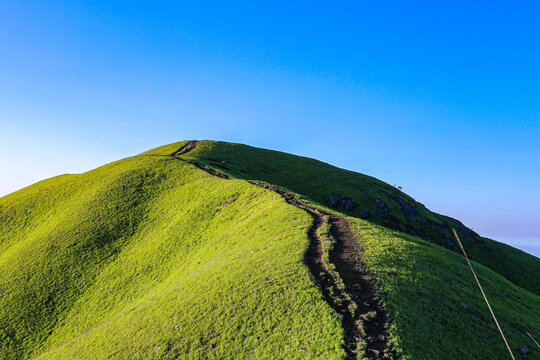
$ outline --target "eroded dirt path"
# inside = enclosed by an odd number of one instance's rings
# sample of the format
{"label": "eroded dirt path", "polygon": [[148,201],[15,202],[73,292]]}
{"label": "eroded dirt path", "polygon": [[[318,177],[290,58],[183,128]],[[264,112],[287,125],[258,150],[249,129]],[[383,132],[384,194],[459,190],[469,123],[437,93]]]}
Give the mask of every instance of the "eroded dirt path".
{"label": "eroded dirt path", "polygon": [[[358,352],[365,353],[368,359],[397,359],[390,347],[388,339],[388,321],[384,310],[373,286],[374,280],[362,264],[360,246],[353,236],[345,219],[338,215],[327,212],[302,202],[293,194],[279,187],[267,183],[256,181],[248,181],[253,185],[274,191],[283,197],[287,203],[305,211],[312,217],[313,221],[308,231],[309,245],[304,256],[304,260],[322,293],[325,300],[342,318],[342,325],[345,331],[345,349],[348,359],[358,359]],[[187,162],[212,175],[227,179],[231,177],[217,170],[181,156],[192,150],[196,145],[198,141],[190,141],[175,153],[172,157],[182,161]],[[335,265],[336,272],[330,270],[325,262],[323,243],[319,234],[319,230],[328,223],[330,234],[334,241],[333,249],[329,252],[328,257],[331,263]]]}
{"label": "eroded dirt path", "polygon": [[373,277],[365,268],[361,260],[362,250],[354,239],[346,221],[343,217],[331,214],[328,219],[330,226],[330,231],[335,241],[334,247],[330,253],[330,260],[334,265],[345,286],[346,291],[356,306],[356,310],[351,313],[352,319],[344,319],[344,326],[346,321],[351,321],[356,324],[361,323],[359,335],[366,345],[366,354],[369,359],[394,359],[398,357],[392,352],[388,339],[388,322],[386,314],[377,295],[373,285],[374,281]]}

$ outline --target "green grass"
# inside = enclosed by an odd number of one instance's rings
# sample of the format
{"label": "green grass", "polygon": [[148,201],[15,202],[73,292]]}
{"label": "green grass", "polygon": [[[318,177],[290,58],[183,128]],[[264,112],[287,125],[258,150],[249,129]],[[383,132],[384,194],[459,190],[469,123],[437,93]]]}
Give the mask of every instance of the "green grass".
{"label": "green grass", "polygon": [[[323,299],[303,262],[311,216],[287,203],[276,193],[251,185],[242,179],[255,179],[286,187],[308,202],[324,206],[324,198],[337,194],[354,199],[360,206],[347,217],[363,251],[362,258],[375,277],[382,300],[391,320],[390,339],[403,359],[507,359],[507,354],[463,257],[437,244],[446,245],[448,217],[433,213],[392,186],[368,176],[333,167],[315,160],[236,144],[203,141],[185,156],[225,172],[238,179],[226,180],[214,177],[187,163],[167,157],[187,142],[174,143],[77,175],[58,175],[0,199],[0,359],[233,359],[343,359],[343,333],[339,318]],[[532,350],[529,359],[540,359],[540,350],[536,350],[524,331],[540,335],[539,259],[487,238],[466,238],[466,245],[490,300],[515,353],[523,345]],[[392,207],[388,219],[373,215],[377,197]],[[394,199],[398,197],[417,208],[417,215],[411,219]],[[319,230],[326,251],[333,246],[326,226]],[[358,219],[360,207],[371,212],[367,220]],[[406,235],[382,226],[401,229],[419,236]]]}
{"label": "green grass", "polygon": [[[365,252],[364,261],[377,280],[379,291],[392,321],[390,332],[395,346],[405,359],[510,359],[506,348],[464,258],[448,250],[417,238],[380,227],[359,219],[349,218],[352,227]],[[475,263],[474,266],[488,298],[516,357],[520,358],[518,350],[525,345],[532,352],[528,359],[540,359],[540,352],[525,333],[540,329],[540,297],[515,285],[486,267]],[[461,304],[468,305],[466,310]]]}
{"label": "green grass", "polygon": [[[403,192],[390,185],[370,176],[338,168],[314,159],[239,144],[213,141],[200,141],[194,150],[184,156],[221,170],[239,179],[255,179],[282,186],[307,197],[319,205],[326,205],[325,200],[334,195],[351,198],[359,205],[347,215],[359,217],[362,209],[369,213],[368,221],[419,237],[430,242],[449,248],[455,251],[459,251],[450,228],[457,229],[471,258],[499,273],[516,284],[540,296],[540,259],[522,251],[492,240],[473,235],[458,221],[430,211],[422,204],[416,201]],[[377,200],[384,202],[390,209],[386,217],[377,215]],[[157,153],[168,154],[182,144],[178,143],[153,150]],[[416,210],[416,216],[409,216],[396,199]]]}
{"label": "green grass", "polygon": [[342,331],[337,317],[323,300],[302,261],[307,242],[306,231],[312,219],[304,212],[288,205],[278,195],[241,181],[218,179],[180,161],[164,157],[138,156],[120,161],[81,175],[64,176],[47,180],[0,199],[1,224],[0,281],[0,359],[38,358],[42,359],[175,358],[180,355],[184,358],[342,358]]}

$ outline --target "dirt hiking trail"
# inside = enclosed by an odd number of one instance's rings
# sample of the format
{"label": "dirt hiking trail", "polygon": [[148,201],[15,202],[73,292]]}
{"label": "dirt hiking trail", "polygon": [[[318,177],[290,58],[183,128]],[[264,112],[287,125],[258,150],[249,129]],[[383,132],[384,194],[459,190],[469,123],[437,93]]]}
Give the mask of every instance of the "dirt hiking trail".
{"label": "dirt hiking trail", "polygon": [[[296,195],[276,186],[264,182],[248,180],[252,184],[276,192],[289,204],[305,211],[312,217],[313,221],[308,231],[309,244],[304,256],[304,261],[321,291],[325,301],[342,317],[342,325],[345,331],[344,348],[347,354],[347,359],[358,359],[358,354],[364,352],[369,360],[383,359],[397,359],[389,344],[387,317],[374,288],[374,279],[365,268],[361,260],[362,249],[353,236],[345,218],[304,203],[299,200]],[[225,179],[232,179],[228,175],[192,160],[181,157],[196,147],[198,141],[190,141],[171,156],[176,159],[189,163],[210,174]],[[323,243],[318,231],[327,224],[330,234],[335,244],[328,254],[329,261],[334,265],[335,271],[329,269],[324,260],[325,257]]]}

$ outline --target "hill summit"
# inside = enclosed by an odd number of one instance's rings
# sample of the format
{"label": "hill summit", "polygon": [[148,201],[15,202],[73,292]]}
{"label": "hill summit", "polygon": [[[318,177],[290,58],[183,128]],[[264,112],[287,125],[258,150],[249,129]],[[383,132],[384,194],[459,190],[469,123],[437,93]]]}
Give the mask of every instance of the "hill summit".
{"label": "hill summit", "polygon": [[399,189],[367,175],[341,169],[313,159],[243,145],[208,140],[175,142],[79,175],[60,175],[0,198],[0,359],[240,359],[503,359],[506,350],[451,232],[454,228],[460,235],[515,356],[540,360],[540,351],[533,342],[540,332],[540,259],[477,234],[457,220],[432,212]]}

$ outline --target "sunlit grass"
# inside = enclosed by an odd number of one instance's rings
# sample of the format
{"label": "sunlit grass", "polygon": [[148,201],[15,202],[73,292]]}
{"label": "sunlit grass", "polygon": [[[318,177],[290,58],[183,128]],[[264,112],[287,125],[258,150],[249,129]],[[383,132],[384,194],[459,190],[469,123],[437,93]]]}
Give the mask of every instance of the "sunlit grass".
{"label": "sunlit grass", "polygon": [[155,358],[314,358],[342,358],[342,331],[337,317],[323,300],[303,263],[303,255],[307,244],[306,231],[312,219],[302,211],[287,205],[278,195],[241,181],[218,179],[180,161],[163,157],[139,156],[117,162],[81,175],[55,178],[35,185],[1,199],[2,227],[0,262],[0,359],[15,359],[35,357],[44,359]]}
{"label": "sunlit grass", "polygon": [[[455,253],[417,238],[385,229],[362,220],[349,218],[350,223],[365,252],[364,260],[375,277],[392,322],[391,333],[396,348],[400,350],[404,359],[502,359],[509,358],[506,348],[464,258]],[[540,354],[530,346],[531,342],[526,332],[540,328],[540,297],[513,284],[498,274],[479,264],[474,264],[481,282],[517,359],[519,347],[527,347],[532,352],[528,359],[540,359]]]}
{"label": "sunlit grass", "polygon": [[[325,197],[334,194],[348,195],[362,206],[371,206],[369,196],[394,196],[398,190],[378,180],[309,159],[228,143],[202,142],[186,156],[229,173],[238,180],[225,180],[212,176],[191,165],[167,156],[175,152],[183,143],[172,144],[77,175],[64,175],[46,180],[0,199],[0,359],[158,359],[227,359],[238,358],[265,359],[343,359],[343,333],[339,318],[323,299],[303,262],[311,216],[287,203],[276,193],[251,185],[241,179],[256,179],[287,187],[312,204],[323,206]],[[503,344],[462,257],[438,245],[379,226],[372,221],[360,220],[353,211],[347,218],[363,250],[362,259],[374,275],[391,322],[390,339],[403,359],[503,359],[506,354]],[[540,359],[525,331],[540,332],[539,277],[540,262],[536,258],[485,238],[467,246],[473,259],[483,285],[514,351],[525,345],[531,352],[528,359]],[[320,229],[324,250],[333,246],[326,226]],[[419,207],[418,219],[437,219],[437,215]],[[325,254],[326,266],[333,268]]]}

